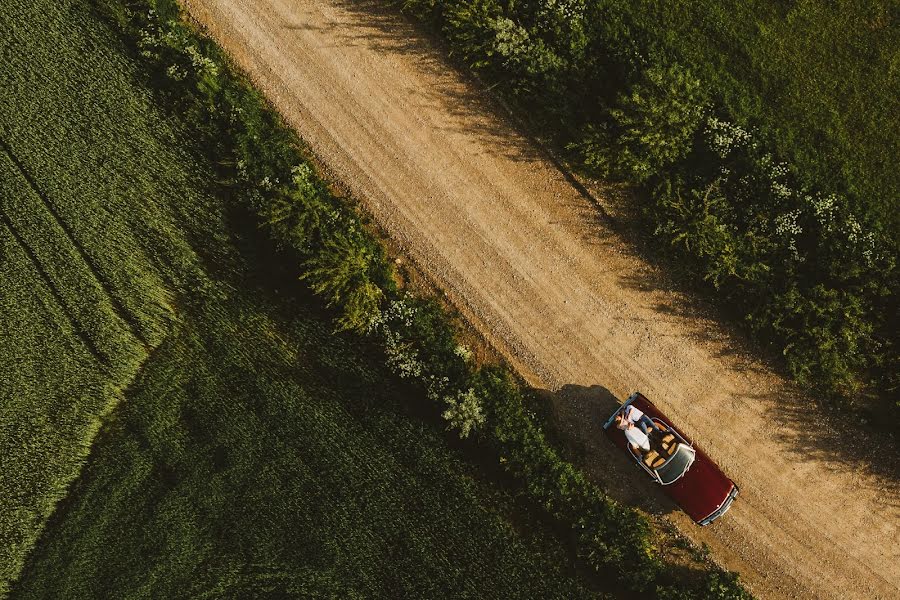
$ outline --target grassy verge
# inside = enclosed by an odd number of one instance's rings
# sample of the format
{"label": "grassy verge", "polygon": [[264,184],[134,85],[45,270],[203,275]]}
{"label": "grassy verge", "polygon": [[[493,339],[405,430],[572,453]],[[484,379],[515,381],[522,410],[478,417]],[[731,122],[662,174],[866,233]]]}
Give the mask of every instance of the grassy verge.
{"label": "grassy verge", "polygon": [[658,258],[725,308],[801,383],[838,405],[892,410],[897,421],[896,391],[900,388],[900,342],[898,328],[900,288],[897,156],[900,144],[896,129],[888,126],[900,108],[897,101],[897,11],[886,2],[844,2],[838,7],[805,2],[787,8],[776,2],[697,2],[687,7],[654,0],[610,1],[405,0],[404,10],[431,24],[448,43],[450,53],[481,76],[586,173],[633,183],[641,189],[639,217],[654,235]]}
{"label": "grassy verge", "polygon": [[109,0],[102,3],[141,57],[166,106],[176,114],[184,114],[190,130],[216,158],[236,200],[253,212],[284,253],[296,261],[300,278],[333,307],[338,325],[344,328],[364,332],[384,349],[386,366],[442,409],[444,418],[465,437],[470,435],[494,453],[530,502],[566,531],[583,565],[604,578],[614,578],[617,586],[656,593],[662,597],[746,597],[733,575],[719,572],[695,573],[693,578],[676,577],[673,569],[653,550],[648,522],[634,510],[615,503],[557,455],[523,405],[521,394],[511,377],[501,368],[478,368],[466,360],[467,351],[455,342],[452,324],[435,303],[398,291],[381,244],[370,234],[351,205],[332,195],[307,165],[292,134],[260,97],[230,68],[220,49],[181,22],[178,5],[170,0],[121,3]]}

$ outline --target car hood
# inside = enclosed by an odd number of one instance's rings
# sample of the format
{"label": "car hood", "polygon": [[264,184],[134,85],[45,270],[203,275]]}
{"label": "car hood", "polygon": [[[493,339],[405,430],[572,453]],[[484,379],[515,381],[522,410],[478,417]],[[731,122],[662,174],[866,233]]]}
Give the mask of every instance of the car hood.
{"label": "car hood", "polygon": [[713,513],[727,498],[733,487],[733,483],[701,452],[698,452],[694,462],[686,473],[672,484],[665,486],[665,490],[683,509],[694,521],[698,522]]}

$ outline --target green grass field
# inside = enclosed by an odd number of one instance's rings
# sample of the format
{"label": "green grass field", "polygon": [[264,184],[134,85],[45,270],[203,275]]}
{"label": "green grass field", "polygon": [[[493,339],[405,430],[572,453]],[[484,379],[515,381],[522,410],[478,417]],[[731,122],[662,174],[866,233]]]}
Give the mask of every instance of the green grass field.
{"label": "green grass field", "polygon": [[0,588],[19,570],[22,558],[85,460],[102,416],[114,408],[148,354],[163,339],[175,315],[169,296],[185,265],[196,261],[170,208],[155,203],[166,198],[192,200],[184,171],[170,167],[180,159],[155,132],[169,131],[155,115],[147,97],[132,89],[129,66],[108,47],[87,51],[98,39],[70,27],[65,5],[44,12],[44,6],[7,1],[0,10],[4,34],[0,47],[4,83],[0,97],[0,238],[3,259],[0,263],[0,379],[3,383],[0,430]]}
{"label": "green grass field", "polygon": [[27,597],[436,597],[588,597],[559,541],[535,528],[504,492],[487,484],[449,449],[436,424],[404,413],[403,407],[422,398],[388,374],[377,351],[349,335],[341,336],[275,262],[273,250],[260,241],[249,216],[228,206],[208,165],[191,158],[190,142],[179,135],[180,124],[163,118],[116,37],[80,1],[9,0],[0,4],[0,65],[0,313],[0,596]]}
{"label": "green grass field", "polygon": [[829,3],[806,1],[787,4],[770,0],[706,0],[688,3],[675,3],[658,0],[631,0],[626,9],[641,26],[646,35],[680,61],[690,66],[740,121],[760,126],[775,139],[780,155],[796,164],[808,184],[847,194],[861,203],[862,212],[874,212],[893,232],[894,240],[900,245],[900,171],[896,168],[900,149],[900,130],[895,126],[900,109],[900,10],[895,2],[884,0],[844,0]]}
{"label": "green grass field", "polygon": [[102,433],[84,473],[60,513],[52,521],[13,596],[22,598],[71,597],[442,597],[584,596],[583,592],[561,572],[564,553],[545,538],[531,541],[516,534],[502,512],[510,506],[501,495],[490,495],[446,449],[431,427],[397,412],[397,397],[406,394],[351,340],[334,336],[329,325],[316,319],[303,304],[280,301],[237,273],[229,280],[217,282],[215,291],[185,307],[181,323],[148,361],[130,392]]}

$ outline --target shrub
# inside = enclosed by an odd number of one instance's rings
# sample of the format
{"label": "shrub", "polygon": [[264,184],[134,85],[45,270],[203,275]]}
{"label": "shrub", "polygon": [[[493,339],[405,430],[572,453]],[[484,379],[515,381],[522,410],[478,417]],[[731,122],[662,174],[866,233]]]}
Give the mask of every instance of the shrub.
{"label": "shrub", "polygon": [[643,182],[685,157],[690,151],[705,110],[706,100],[699,81],[683,68],[675,65],[668,67],[651,67],[627,93],[619,96],[615,106],[608,111],[607,121],[599,125],[588,125],[581,142],[573,146],[580,150],[583,163],[588,167],[609,176]]}
{"label": "shrub", "polygon": [[448,421],[448,429],[458,429],[461,440],[467,438],[471,432],[485,423],[485,416],[482,410],[481,402],[472,387],[464,392],[460,392],[453,396],[446,396],[444,400],[448,407],[441,415]]}
{"label": "shrub", "polygon": [[494,66],[492,59],[495,53],[496,31],[494,25],[503,13],[500,4],[495,0],[454,0],[443,4],[444,31],[451,42],[454,51],[466,64],[475,69],[485,69]]}
{"label": "shrub", "polygon": [[342,231],[332,231],[324,240],[321,248],[304,265],[304,270],[300,278],[307,281],[315,292],[325,298],[328,305],[341,308],[341,315],[337,321],[339,328],[361,332],[368,330],[377,316],[384,293],[374,280],[373,273],[377,268],[378,261],[382,258],[371,242]]}
{"label": "shrub", "polygon": [[274,239],[283,246],[300,250],[305,254],[313,252],[313,246],[326,226],[326,221],[337,219],[336,211],[327,200],[327,192],[315,176],[308,164],[301,164],[293,169],[293,186],[277,188],[270,202],[263,203],[259,210],[264,224],[269,228]]}
{"label": "shrub", "polygon": [[703,188],[697,189],[687,187],[678,176],[662,180],[651,193],[655,202],[646,209],[657,224],[654,234],[667,240],[681,256],[688,255],[695,257],[696,262],[688,263],[687,269],[693,267],[697,273],[717,289],[765,280],[772,269],[758,256],[765,246],[765,241],[756,239],[751,231],[741,232],[737,226],[731,205],[724,196],[718,179]]}
{"label": "shrub", "polygon": [[737,575],[732,573],[713,571],[701,579],[696,585],[686,588],[682,586],[662,586],[657,588],[656,592],[658,600],[749,600],[753,597],[740,586]]}

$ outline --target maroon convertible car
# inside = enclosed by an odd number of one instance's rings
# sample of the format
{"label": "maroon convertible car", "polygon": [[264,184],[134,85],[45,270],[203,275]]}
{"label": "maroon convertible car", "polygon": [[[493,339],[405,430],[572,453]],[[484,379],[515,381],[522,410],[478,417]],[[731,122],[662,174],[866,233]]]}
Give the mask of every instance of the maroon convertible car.
{"label": "maroon convertible car", "polygon": [[[606,433],[614,443],[627,451],[632,457],[695,522],[703,527],[724,514],[730,507],[738,493],[738,488],[702,450],[693,446],[681,432],[642,394],[635,392],[626,402],[613,413],[604,425]],[[660,432],[651,432],[651,450],[641,455],[630,448],[623,432],[614,425],[615,417],[630,405],[639,409],[659,427]]]}

